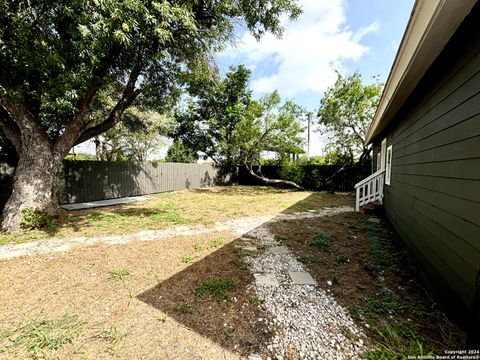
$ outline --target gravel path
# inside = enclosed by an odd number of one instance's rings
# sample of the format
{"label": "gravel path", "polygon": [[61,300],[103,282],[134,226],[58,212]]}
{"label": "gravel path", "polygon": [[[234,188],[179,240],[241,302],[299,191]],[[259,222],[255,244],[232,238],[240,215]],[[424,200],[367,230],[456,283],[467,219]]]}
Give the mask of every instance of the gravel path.
{"label": "gravel path", "polygon": [[[263,300],[263,306],[273,319],[269,325],[275,328],[275,334],[270,344],[266,344],[272,359],[283,359],[287,354],[292,352],[302,359],[359,359],[361,353],[366,350],[364,343],[365,336],[352,320],[346,309],[339,305],[329,293],[317,286],[311,285],[300,285],[294,284],[288,272],[307,272],[302,264],[296,260],[291,253],[282,251],[279,255],[266,250],[263,254],[249,258],[254,273],[276,278],[278,285],[263,285],[258,282],[252,285],[259,299]],[[245,238],[251,238],[256,245],[261,244],[268,247],[279,246],[265,224],[245,234]],[[322,216],[334,215],[345,210],[341,208],[330,208],[315,215]],[[252,354],[251,360],[262,359],[258,355]]]}
{"label": "gravel path", "polygon": [[124,244],[136,241],[145,241],[160,240],[173,237],[186,236],[193,236],[209,232],[224,231],[232,231],[239,235],[246,233],[269,221],[276,221],[288,219],[311,218],[325,216],[325,212],[335,209],[339,212],[344,212],[353,211],[352,207],[339,207],[335,208],[325,208],[317,212],[315,211],[300,213],[272,215],[266,216],[241,218],[223,222],[218,222],[213,225],[208,227],[202,226],[178,226],[162,230],[150,231],[142,231],[137,233],[98,237],[77,237],[65,239],[55,238],[48,239],[19,244],[9,244],[0,246],[0,259],[9,259],[21,256],[30,256],[38,254],[42,254],[68,251],[73,248],[97,244],[97,243],[114,244]]}

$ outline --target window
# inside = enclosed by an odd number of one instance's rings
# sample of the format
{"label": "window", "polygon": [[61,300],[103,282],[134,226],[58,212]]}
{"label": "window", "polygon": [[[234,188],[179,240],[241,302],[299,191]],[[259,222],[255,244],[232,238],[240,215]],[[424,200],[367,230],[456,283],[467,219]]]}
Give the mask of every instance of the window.
{"label": "window", "polygon": [[381,168],[381,153],[380,150],[377,154],[376,167],[376,171],[379,171]]}
{"label": "window", "polygon": [[387,148],[386,153],[386,161],[385,184],[390,185],[391,176],[392,158],[392,145],[391,145]]}

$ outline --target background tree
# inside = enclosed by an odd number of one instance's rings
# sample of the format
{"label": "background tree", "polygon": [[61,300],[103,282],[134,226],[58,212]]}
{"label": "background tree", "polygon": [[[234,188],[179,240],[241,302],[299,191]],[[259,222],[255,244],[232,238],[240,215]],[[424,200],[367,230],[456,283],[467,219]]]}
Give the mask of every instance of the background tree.
{"label": "background tree", "polygon": [[252,95],[248,87],[250,71],[242,65],[234,68],[232,67],[223,80],[211,78],[207,83],[202,79],[189,79],[189,92],[196,97],[188,99],[186,107],[177,112],[175,118],[175,126],[171,134],[174,139],[181,142],[185,147],[196,153],[202,152],[204,159],[211,159],[220,170],[223,175],[229,175],[234,173],[239,162],[240,149],[235,138],[237,126],[248,113],[248,109],[252,101]]}
{"label": "background tree", "polygon": [[268,183],[280,183],[285,181],[268,179],[253,171],[253,165],[260,165],[261,156],[266,152],[273,152],[281,156],[288,154],[303,152],[301,145],[303,141],[302,136],[303,129],[298,122],[303,114],[303,109],[291,101],[281,102],[280,96],[276,91],[257,101],[252,98],[252,93],[248,86],[250,71],[242,65],[230,69],[223,80],[212,80],[208,86],[192,83],[192,92],[197,96],[189,101],[185,109],[178,112],[176,116],[175,127],[172,133],[173,137],[187,148],[196,153],[201,152],[207,158],[212,159],[223,175],[235,175],[239,166],[246,166],[252,175]]}
{"label": "background tree", "polygon": [[97,160],[110,161],[126,161],[143,162],[158,152],[166,143],[167,129],[171,120],[168,116],[149,111],[143,112],[132,106],[125,112],[123,121],[102,135],[95,138],[94,141],[96,148],[96,156]]}
{"label": "background tree", "polygon": [[[259,4],[257,0],[194,1],[190,0],[147,1],[137,0],[116,1],[112,0],[94,1],[73,0],[46,1],[6,0],[0,4],[0,129],[16,149],[18,160],[13,182],[13,192],[3,211],[2,227],[6,230],[18,229],[23,210],[30,208],[54,215],[59,211],[54,189],[56,176],[62,167],[62,160],[73,146],[103,133],[120,122],[126,109],[133,104],[161,111],[173,104],[179,95],[178,76],[183,70],[209,72],[211,54],[232,37],[235,24],[242,20],[257,39],[267,31],[281,35],[280,16],[285,15],[293,19],[301,13],[294,0],[266,0]],[[88,117],[98,93],[109,87],[115,87],[115,102],[104,119]]]}
{"label": "background tree", "polygon": [[[240,162],[246,166],[251,175],[263,181],[268,184],[285,184],[298,188],[302,188],[294,182],[290,181],[275,179],[269,179],[264,176],[261,171],[261,156],[267,152],[274,153],[280,158],[285,158],[291,154],[300,154],[304,152],[303,149],[304,140],[303,135],[304,127],[301,126],[300,121],[305,114],[305,110],[301,107],[292,101],[288,100],[282,103],[279,92],[275,91],[265,96],[257,102],[253,102],[249,108],[246,115],[238,125],[238,131],[236,132],[237,142],[240,152]],[[256,172],[254,169],[255,165],[259,168]]]}
{"label": "background tree", "polygon": [[331,137],[328,146],[329,153],[331,153],[336,160],[340,159],[345,163],[353,164],[357,156],[360,162],[368,160],[370,157],[371,148],[365,145],[366,133],[374,115],[379,102],[383,86],[383,84],[377,81],[371,84],[364,85],[360,73],[356,72],[352,75],[348,76],[344,76],[339,73],[336,81],[334,85],[328,88],[321,100],[318,115],[322,133],[328,133]]}
{"label": "background tree", "polygon": [[181,163],[195,163],[198,161],[198,157],[197,152],[193,150],[188,148],[179,140],[175,140],[169,148],[167,152],[165,159],[166,162]]}

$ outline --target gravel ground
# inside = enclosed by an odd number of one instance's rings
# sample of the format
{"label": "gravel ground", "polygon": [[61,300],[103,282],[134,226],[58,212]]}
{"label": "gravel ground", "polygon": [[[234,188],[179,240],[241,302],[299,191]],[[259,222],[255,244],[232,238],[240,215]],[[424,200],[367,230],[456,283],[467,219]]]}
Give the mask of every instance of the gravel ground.
{"label": "gravel ground", "polygon": [[[273,359],[283,359],[289,354],[293,354],[302,359],[358,359],[366,349],[364,342],[365,336],[349,316],[348,311],[337,303],[329,293],[317,286],[307,285],[294,285],[288,275],[289,271],[306,271],[302,264],[295,259],[291,253],[276,255],[266,252],[249,260],[254,273],[274,275],[280,286],[253,286],[259,299],[263,300],[263,305],[273,318],[269,325],[275,329],[275,334],[270,344],[265,344]],[[265,224],[249,232],[244,237],[252,239],[256,245],[278,246],[273,235]],[[315,213],[310,213],[307,217],[327,216],[350,210],[347,208],[331,208]],[[306,214],[292,214],[288,218],[301,218]],[[286,216],[282,215],[271,220],[276,221],[283,220]],[[251,360],[261,359],[258,355],[252,354]]]}

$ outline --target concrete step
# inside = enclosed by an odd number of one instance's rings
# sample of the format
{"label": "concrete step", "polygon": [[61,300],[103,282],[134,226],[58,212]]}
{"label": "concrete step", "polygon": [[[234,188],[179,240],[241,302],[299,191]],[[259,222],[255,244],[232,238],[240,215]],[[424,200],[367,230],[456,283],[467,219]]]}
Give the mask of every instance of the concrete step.
{"label": "concrete step", "polygon": [[383,211],[383,206],[379,201],[375,201],[364,205],[361,209],[362,213],[367,214],[373,214],[371,215],[381,214]]}

